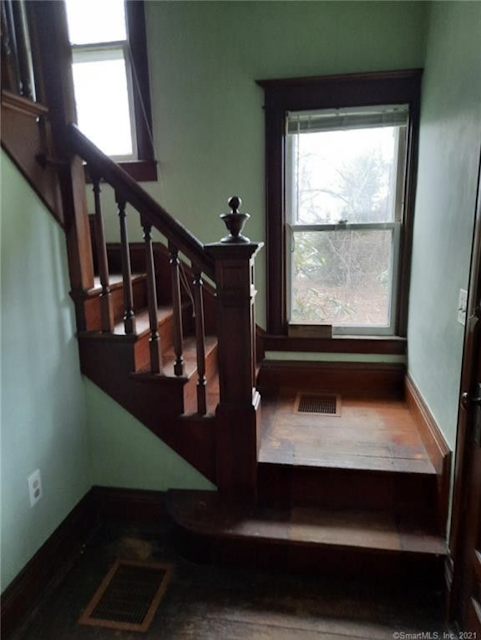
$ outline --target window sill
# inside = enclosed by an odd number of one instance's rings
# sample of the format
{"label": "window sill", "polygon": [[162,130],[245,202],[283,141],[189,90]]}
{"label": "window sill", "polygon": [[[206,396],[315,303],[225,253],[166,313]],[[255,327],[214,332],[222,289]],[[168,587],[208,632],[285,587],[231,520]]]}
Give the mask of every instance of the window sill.
{"label": "window sill", "polygon": [[[153,160],[138,160],[136,161],[126,161],[116,163],[131,177],[138,182],[154,182],[158,180],[157,161]],[[87,170],[85,172],[86,182],[90,184],[92,182]]]}
{"label": "window sill", "polygon": [[283,351],[339,353],[370,354],[402,355],[406,354],[407,339],[403,337],[391,336],[343,336],[339,335],[327,338],[293,337],[282,335],[275,335],[267,334],[262,337],[265,351]]}

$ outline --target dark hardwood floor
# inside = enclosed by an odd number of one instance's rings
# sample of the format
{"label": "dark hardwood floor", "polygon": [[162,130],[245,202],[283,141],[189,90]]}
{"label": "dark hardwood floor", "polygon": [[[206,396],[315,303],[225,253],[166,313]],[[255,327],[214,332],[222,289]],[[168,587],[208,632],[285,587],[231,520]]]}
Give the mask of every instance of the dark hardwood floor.
{"label": "dark hardwood floor", "polygon": [[148,632],[142,635],[147,639],[164,640],[338,640],[349,638],[360,638],[372,640],[392,639],[394,633],[443,633],[443,611],[441,594],[425,588],[419,589],[414,581],[408,589],[405,584],[386,589],[373,583],[369,584],[346,579],[318,576],[310,577],[260,571],[194,565],[180,558],[173,550],[169,527],[127,528],[113,524],[103,526],[87,546],[84,553],[62,583],[49,595],[15,640],[105,640],[114,639],[133,640],[140,637],[138,633],[88,627],[77,625],[77,621],[108,569],[116,558],[165,561],[175,563],[174,577]]}

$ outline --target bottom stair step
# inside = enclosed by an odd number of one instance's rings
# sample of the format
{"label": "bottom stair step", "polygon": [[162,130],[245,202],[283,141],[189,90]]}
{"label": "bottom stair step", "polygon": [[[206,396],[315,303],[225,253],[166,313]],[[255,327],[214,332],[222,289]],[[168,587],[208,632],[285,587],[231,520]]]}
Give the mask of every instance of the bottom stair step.
{"label": "bottom stair step", "polygon": [[279,509],[240,505],[225,505],[220,502],[216,493],[191,491],[169,491],[167,501],[168,510],[177,527],[184,554],[196,561],[261,566],[268,568],[322,572],[337,571],[376,576],[387,573],[412,577],[412,573],[437,581],[441,576],[446,547],[444,540],[427,525],[405,517],[401,520],[384,511],[296,507],[289,509]]}

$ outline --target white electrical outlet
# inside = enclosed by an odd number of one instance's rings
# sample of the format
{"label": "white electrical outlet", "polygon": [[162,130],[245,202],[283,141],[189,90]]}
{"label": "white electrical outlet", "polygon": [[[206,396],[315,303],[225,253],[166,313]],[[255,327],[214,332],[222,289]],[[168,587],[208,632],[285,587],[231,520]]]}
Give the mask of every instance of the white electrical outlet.
{"label": "white electrical outlet", "polygon": [[36,469],[27,479],[29,491],[30,506],[32,507],[41,499],[43,494],[42,489],[40,470]]}
{"label": "white electrical outlet", "polygon": [[457,321],[465,327],[466,322],[467,300],[467,291],[463,289],[460,289],[458,305],[457,317]]}

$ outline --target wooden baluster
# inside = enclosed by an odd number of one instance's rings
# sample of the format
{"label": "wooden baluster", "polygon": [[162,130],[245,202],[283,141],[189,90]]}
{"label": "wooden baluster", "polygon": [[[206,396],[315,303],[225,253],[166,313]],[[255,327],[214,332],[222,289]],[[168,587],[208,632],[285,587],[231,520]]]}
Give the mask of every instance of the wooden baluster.
{"label": "wooden baluster", "polygon": [[124,325],[126,334],[130,334],[135,333],[135,315],[133,305],[133,294],[131,270],[130,257],[126,219],[126,203],[116,192],[116,200],[118,208],[118,212],[120,225],[121,247],[122,267],[124,302]]}
{"label": "wooden baluster", "polygon": [[96,175],[92,174],[93,191],[94,195],[95,221],[95,237],[99,274],[102,291],[100,296],[101,318],[101,324],[102,332],[112,332],[114,327],[114,318],[109,281],[109,271],[107,254],[100,197],[100,177]]}
{"label": "wooden baluster", "polygon": [[194,286],[194,303],[195,325],[197,356],[198,381],[197,384],[197,397],[198,411],[199,415],[203,415],[207,414],[206,389],[207,380],[205,374],[205,339],[204,318],[203,295],[203,283],[201,270],[192,265],[194,278],[193,282]]}
{"label": "wooden baluster", "polygon": [[157,374],[162,373],[162,362],[160,338],[158,330],[157,300],[155,266],[153,254],[152,239],[152,226],[143,219],[142,224],[144,233],[146,270],[147,272],[147,285],[148,307],[150,331],[150,337],[149,341],[150,353],[151,372]]}
{"label": "wooden baluster", "polygon": [[178,249],[169,241],[170,263],[171,267],[172,297],[174,328],[174,349],[175,355],[174,372],[176,376],[181,376],[184,372],[184,361],[182,353],[183,347],[182,309],[180,283],[180,261],[178,257]]}

